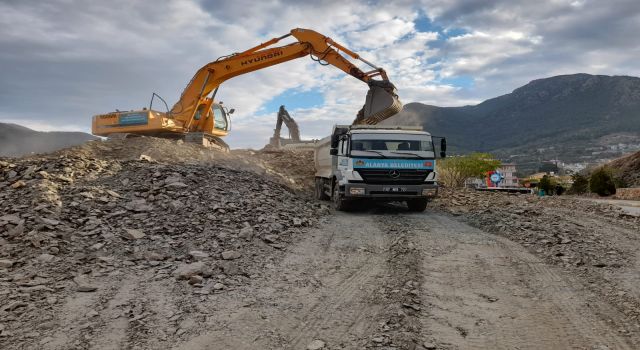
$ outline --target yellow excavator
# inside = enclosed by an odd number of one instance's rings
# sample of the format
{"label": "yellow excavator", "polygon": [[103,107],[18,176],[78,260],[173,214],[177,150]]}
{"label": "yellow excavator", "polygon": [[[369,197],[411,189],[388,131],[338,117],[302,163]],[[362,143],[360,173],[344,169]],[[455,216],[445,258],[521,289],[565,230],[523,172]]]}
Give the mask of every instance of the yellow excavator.
{"label": "yellow excavator", "polygon": [[[230,115],[234,110],[230,110],[214,100],[219,86],[225,81],[236,76],[309,55],[311,59],[323,65],[333,65],[348,74],[368,84],[369,88],[364,105],[354,120],[354,124],[375,124],[398,113],[402,108],[395,87],[389,80],[385,71],[329,38],[309,29],[295,28],[288,34],[270,40],[243,52],[221,57],[199,69],[184,90],[178,102],[169,110],[165,101],[154,93],[152,96],[149,108],[131,111],[117,111],[93,116],[92,133],[99,136],[108,136],[116,134],[127,134],[174,138],[178,138],[228,149],[227,145],[220,138],[226,136],[230,129]],[[344,57],[341,52],[370,66],[372,70],[364,72]],[[278,47],[267,48],[290,36],[296,38],[297,42]],[[153,109],[153,103],[156,96],[163,102],[167,111],[161,112]]]}

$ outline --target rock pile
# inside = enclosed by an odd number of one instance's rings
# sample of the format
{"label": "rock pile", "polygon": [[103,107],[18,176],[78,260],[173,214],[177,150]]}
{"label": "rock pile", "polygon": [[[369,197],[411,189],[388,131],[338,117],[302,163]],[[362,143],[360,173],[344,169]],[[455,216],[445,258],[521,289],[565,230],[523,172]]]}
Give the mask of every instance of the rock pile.
{"label": "rock pile", "polygon": [[248,158],[257,159],[256,163],[261,165],[268,173],[280,176],[286,179],[288,186],[305,193],[312,193],[314,186],[314,178],[315,174],[314,161],[314,154],[312,150],[274,150],[264,149],[259,151],[234,151],[233,154],[237,156],[243,156],[243,158]]}
{"label": "rock pile", "polygon": [[237,156],[220,154],[194,145],[181,145],[173,141],[141,138],[132,140],[97,142],[49,155],[18,159],[0,159],[0,344],[24,344],[43,335],[31,328],[43,322],[42,315],[56,310],[66,297],[75,293],[91,293],[105,286],[93,282],[105,276],[125,275],[130,272],[152,271],[156,274],[167,272],[176,283],[198,289],[203,293],[221,291],[251,275],[255,258],[284,248],[325,210],[321,205],[301,197],[283,183],[283,178],[249,170],[251,161],[241,162]]}
{"label": "rock pile", "polygon": [[624,229],[634,230],[640,228],[640,219],[626,214],[618,208],[588,201],[577,200],[569,196],[540,197],[528,195],[480,192],[467,190],[461,191],[444,190],[440,198],[435,202],[436,206],[455,215],[462,216],[465,220],[486,231],[499,234],[528,246],[548,259],[562,265],[601,267],[606,266],[619,266],[628,255],[621,254],[620,249],[613,244],[614,240],[603,239],[603,230],[609,230],[615,225],[619,225]]}

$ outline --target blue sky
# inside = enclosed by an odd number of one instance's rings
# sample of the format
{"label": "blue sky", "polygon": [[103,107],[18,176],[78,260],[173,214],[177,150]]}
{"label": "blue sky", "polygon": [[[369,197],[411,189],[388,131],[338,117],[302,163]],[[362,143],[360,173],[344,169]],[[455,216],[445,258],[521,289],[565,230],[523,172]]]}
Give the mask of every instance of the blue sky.
{"label": "blue sky", "polygon": [[[305,2],[278,0],[253,1],[181,0],[113,0],[107,3],[72,0],[50,0],[43,2],[0,0],[0,117],[0,121],[14,122],[40,130],[89,130],[91,115],[115,110],[137,109],[147,105],[152,92],[158,92],[171,106],[197,69],[220,56],[244,50],[297,27],[313,29],[356,51],[365,58],[384,68],[398,89],[402,101],[448,106],[471,104],[507,93],[531,80],[555,75],[581,72],[614,75],[639,75],[640,42],[634,39],[640,31],[640,2],[632,0],[555,0],[533,2],[521,0],[426,0]],[[233,119],[234,128],[226,141],[234,147],[262,147],[271,135],[278,107],[284,104],[299,124],[304,138],[323,137],[335,123],[349,123],[364,101],[367,86],[331,66],[322,66],[304,57],[297,60],[232,79],[222,85],[217,97],[236,110]]]}

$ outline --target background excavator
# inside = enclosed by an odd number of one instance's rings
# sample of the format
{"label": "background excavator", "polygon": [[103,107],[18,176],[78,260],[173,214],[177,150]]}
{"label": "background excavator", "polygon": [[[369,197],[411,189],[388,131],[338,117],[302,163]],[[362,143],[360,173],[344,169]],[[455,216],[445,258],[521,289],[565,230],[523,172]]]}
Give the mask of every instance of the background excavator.
{"label": "background excavator", "polygon": [[276,127],[274,130],[274,134],[269,143],[273,148],[281,148],[284,140],[281,137],[281,130],[283,123],[287,128],[289,132],[289,137],[288,141],[295,142],[301,142],[299,128],[297,124],[293,118],[289,114],[284,105],[281,105],[278,112],[277,117]]}
{"label": "background excavator", "polygon": [[[219,86],[230,78],[308,55],[314,60],[324,65],[332,65],[350,75],[368,84],[369,88],[364,105],[354,120],[354,124],[375,124],[398,113],[402,108],[395,87],[389,80],[385,71],[369,62],[331,39],[312,30],[298,28],[285,35],[268,41],[243,52],[221,57],[199,69],[183,91],[179,100],[170,110],[164,100],[160,98],[168,111],[164,112],[153,110],[154,97],[160,97],[153,93],[149,108],[125,112],[119,111],[93,116],[92,133],[99,136],[107,136],[115,134],[128,134],[175,138],[183,138],[189,141],[201,142],[228,149],[227,145],[219,138],[227,135],[230,129],[229,115],[234,112],[222,106],[222,102],[216,103],[214,99]],[[345,58],[341,52],[370,66],[372,70],[365,72],[361,70]],[[290,35],[299,41],[284,46],[267,48]]]}

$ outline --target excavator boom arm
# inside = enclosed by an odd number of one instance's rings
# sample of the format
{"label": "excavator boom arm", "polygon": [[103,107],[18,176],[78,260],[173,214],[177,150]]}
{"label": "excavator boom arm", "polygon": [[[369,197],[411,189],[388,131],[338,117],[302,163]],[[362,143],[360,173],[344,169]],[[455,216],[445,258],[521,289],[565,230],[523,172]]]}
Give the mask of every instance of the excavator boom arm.
{"label": "excavator boom arm", "polygon": [[282,124],[284,123],[289,131],[291,139],[295,141],[300,141],[300,135],[299,128],[297,124],[294,119],[290,116],[288,112],[284,106],[280,106],[277,116],[277,120],[273,138],[276,139],[280,138]]}
{"label": "excavator boom arm", "polygon": [[[319,62],[325,62],[366,83],[371,84],[377,76],[390,85],[385,71],[360,58],[357,54],[336,43],[331,39],[311,30],[298,28],[293,30],[288,34],[268,41],[246,51],[221,58],[204,66],[198,70],[181,95],[180,100],[171,108],[170,117],[181,121],[186,125],[191,125],[196,109],[205,102],[205,98],[225,81],[231,78],[308,55]],[[364,72],[340,54],[340,50],[353,58],[361,60],[374,68],[370,71]],[[290,35],[294,37],[299,41],[281,47],[267,48]]]}

